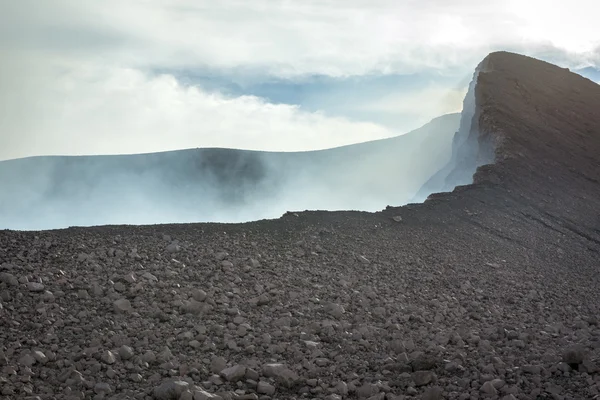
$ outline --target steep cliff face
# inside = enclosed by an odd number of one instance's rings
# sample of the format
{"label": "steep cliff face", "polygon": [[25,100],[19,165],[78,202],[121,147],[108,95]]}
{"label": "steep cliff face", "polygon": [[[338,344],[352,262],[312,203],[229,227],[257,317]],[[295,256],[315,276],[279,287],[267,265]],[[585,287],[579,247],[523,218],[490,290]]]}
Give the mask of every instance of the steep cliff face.
{"label": "steep cliff face", "polygon": [[[525,56],[503,52],[488,55],[479,66],[474,85],[475,111],[465,140],[465,119],[470,114],[464,113],[459,132],[455,136],[456,146],[452,161],[429,181],[437,184],[437,188],[424,204],[412,206],[408,209],[423,210],[420,216],[422,220],[439,217],[444,209],[444,220],[460,214],[466,209],[471,213],[479,213],[480,223],[493,226],[499,231],[514,231],[510,221],[525,218],[564,233],[569,230],[589,242],[600,243],[600,112],[600,85],[566,69]],[[532,242],[530,231],[522,229],[512,233],[525,242]]]}
{"label": "steep cliff face", "polygon": [[480,74],[476,91],[479,113],[479,142],[485,141],[493,144],[495,164],[479,168],[474,176],[475,184],[492,184],[510,193],[517,193],[521,197],[563,220],[598,229],[600,225],[597,211],[600,207],[600,112],[600,85],[567,70],[545,62],[509,53],[494,53],[486,58],[486,72]]}
{"label": "steep cliff face", "polygon": [[600,101],[599,86],[586,78],[554,65],[524,56],[505,52],[491,53],[478,66],[465,101],[459,131],[455,134],[452,160],[423,185],[416,200],[423,201],[429,195],[432,199],[449,196],[439,192],[451,192],[458,186],[473,184],[467,188],[459,188],[455,191],[471,190],[479,185],[491,183],[524,197],[554,205],[553,210],[562,212],[557,200],[573,190],[569,188],[574,185],[592,195],[596,193],[600,172],[598,166],[600,150],[600,116],[596,111]]}

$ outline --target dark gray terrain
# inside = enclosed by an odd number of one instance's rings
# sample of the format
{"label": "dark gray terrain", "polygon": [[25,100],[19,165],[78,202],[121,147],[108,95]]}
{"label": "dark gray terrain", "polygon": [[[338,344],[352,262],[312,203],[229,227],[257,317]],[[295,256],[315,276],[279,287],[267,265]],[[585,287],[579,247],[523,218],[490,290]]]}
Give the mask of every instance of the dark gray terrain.
{"label": "dark gray terrain", "polygon": [[174,222],[240,222],[279,217],[288,210],[354,210],[377,211],[389,204],[401,205],[409,202],[423,183],[450,159],[452,138],[459,125],[460,114],[451,114],[437,118],[421,128],[398,137],[321,151],[290,153],[276,153],[222,149],[197,149],[149,154],[114,156],[36,157],[0,162],[0,227],[21,230],[65,228],[71,226],[118,224],[150,224]]}
{"label": "dark gray terrain", "polygon": [[243,224],[182,224],[147,226],[108,226],[34,232],[0,231],[0,393],[7,399],[371,399],[474,399],[595,399],[600,395],[600,113],[600,85],[553,65],[511,53],[492,53],[480,64],[474,87],[475,114],[465,133],[469,149],[459,147],[442,174],[447,181],[463,169],[460,153],[465,151],[471,160],[484,160],[492,147],[494,163],[479,166],[472,183],[431,197],[425,202],[376,212],[290,212],[281,218]]}

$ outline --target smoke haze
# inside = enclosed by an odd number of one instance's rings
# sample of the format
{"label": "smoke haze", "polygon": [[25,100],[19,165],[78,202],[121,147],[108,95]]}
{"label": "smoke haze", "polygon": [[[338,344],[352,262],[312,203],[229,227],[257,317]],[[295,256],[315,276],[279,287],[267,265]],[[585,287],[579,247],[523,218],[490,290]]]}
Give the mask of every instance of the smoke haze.
{"label": "smoke haze", "polygon": [[185,222],[238,222],[279,217],[287,211],[297,211],[309,209],[378,211],[388,205],[404,204],[412,198],[426,180],[449,161],[452,139],[459,124],[460,114],[450,114],[434,120],[418,130],[394,138],[320,151],[287,153],[265,152],[225,149],[194,149],[159,153],[115,156],[35,157],[0,162],[0,181],[4,190],[0,193],[0,228],[34,230],[106,224],[147,224]]}

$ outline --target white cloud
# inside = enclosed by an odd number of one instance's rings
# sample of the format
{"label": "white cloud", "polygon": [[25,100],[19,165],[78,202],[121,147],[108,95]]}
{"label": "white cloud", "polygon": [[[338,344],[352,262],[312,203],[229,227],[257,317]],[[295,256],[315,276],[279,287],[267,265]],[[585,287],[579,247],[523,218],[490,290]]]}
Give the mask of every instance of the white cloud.
{"label": "white cloud", "polygon": [[570,53],[580,61],[588,61],[598,55],[593,52],[600,43],[600,36],[595,17],[600,8],[596,0],[575,0],[558,4],[533,0],[523,1],[435,0],[426,1],[366,0],[252,0],[174,0],[167,2],[160,0],[108,0],[100,2],[92,0],[57,0],[50,2],[23,0],[11,4],[4,30],[28,42],[42,42],[45,48],[67,48],[104,61],[109,60],[137,67],[152,65],[171,66],[189,66],[200,65],[218,68],[252,68],[282,76],[316,73],[338,76],[379,72],[409,72],[429,67],[461,66],[478,62],[489,50],[505,47],[528,48],[539,45],[548,45]]}
{"label": "white cloud", "polygon": [[364,110],[368,110],[392,112],[398,112],[413,115],[420,118],[430,118],[433,116],[458,112],[462,110],[463,101],[468,88],[460,89],[453,89],[438,85],[430,85],[419,90],[402,93],[390,93],[373,102],[359,105]]}
{"label": "white cloud", "polygon": [[373,123],[361,123],[305,111],[296,106],[268,103],[258,97],[246,96],[230,98],[217,93],[208,93],[197,87],[182,86],[170,75],[148,76],[136,69],[92,64],[53,62],[46,57],[42,66],[41,60],[28,59],[26,65],[37,65],[25,74],[17,74],[18,62],[4,67],[2,76],[7,77],[1,99],[5,106],[0,109],[0,124],[3,134],[0,138],[0,159],[46,154],[138,153],[197,147],[227,147],[284,151],[317,149],[387,137],[400,134]]}

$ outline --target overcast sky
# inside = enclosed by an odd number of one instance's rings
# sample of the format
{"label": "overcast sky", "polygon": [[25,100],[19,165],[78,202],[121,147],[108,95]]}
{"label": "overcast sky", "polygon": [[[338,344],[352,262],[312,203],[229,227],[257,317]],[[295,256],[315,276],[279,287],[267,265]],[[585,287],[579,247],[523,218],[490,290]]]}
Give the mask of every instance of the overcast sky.
{"label": "overcast sky", "polygon": [[547,1],[535,0],[181,0],[0,0],[0,160],[42,154],[136,153],[195,147],[226,147],[285,151],[324,148],[397,135],[419,126],[438,115],[459,110],[475,65],[491,51],[506,49],[538,57],[597,76],[600,63],[600,31],[597,27],[598,0]]}

